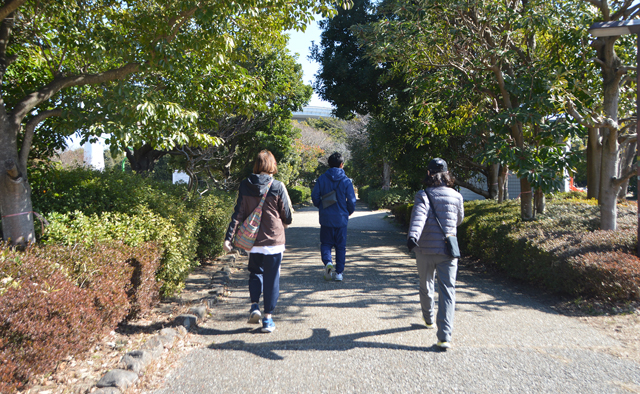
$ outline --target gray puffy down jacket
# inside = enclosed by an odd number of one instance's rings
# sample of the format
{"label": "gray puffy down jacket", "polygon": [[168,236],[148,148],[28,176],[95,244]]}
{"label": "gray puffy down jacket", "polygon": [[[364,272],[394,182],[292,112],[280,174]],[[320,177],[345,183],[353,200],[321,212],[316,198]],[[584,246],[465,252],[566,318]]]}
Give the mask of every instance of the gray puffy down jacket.
{"label": "gray puffy down jacket", "polygon": [[[413,238],[417,240],[418,246],[413,250],[417,253],[447,255],[445,248],[444,236],[434,217],[433,212],[430,208],[429,200],[424,190],[421,190],[415,195],[413,208],[409,227],[408,238]],[[443,186],[431,187],[426,189],[429,193],[434,204],[437,216],[444,229],[447,234],[457,235],[457,226],[462,223],[464,216],[463,198],[460,193],[449,187]]]}

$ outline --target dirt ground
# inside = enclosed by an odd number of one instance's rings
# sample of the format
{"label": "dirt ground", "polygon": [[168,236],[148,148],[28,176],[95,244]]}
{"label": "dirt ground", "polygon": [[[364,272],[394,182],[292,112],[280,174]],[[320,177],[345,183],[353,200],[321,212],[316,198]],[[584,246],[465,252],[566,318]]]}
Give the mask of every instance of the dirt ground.
{"label": "dirt ground", "polygon": [[613,355],[625,359],[630,359],[640,364],[640,314],[637,309],[635,312],[626,315],[606,316],[589,316],[579,317],[579,319],[604,332],[608,335],[614,338],[623,344],[623,349],[610,349],[609,352]]}

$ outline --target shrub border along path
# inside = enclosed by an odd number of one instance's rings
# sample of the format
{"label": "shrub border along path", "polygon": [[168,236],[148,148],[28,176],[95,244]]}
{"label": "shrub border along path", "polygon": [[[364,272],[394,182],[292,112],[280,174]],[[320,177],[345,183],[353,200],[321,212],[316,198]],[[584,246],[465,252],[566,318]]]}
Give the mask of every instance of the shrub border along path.
{"label": "shrub border along path", "polygon": [[166,300],[155,307],[151,313],[144,318],[121,325],[117,331],[113,331],[83,357],[69,358],[60,364],[55,372],[49,376],[41,376],[33,380],[35,385],[19,393],[27,394],[95,393],[100,394],[138,393],[160,385],[168,369],[172,368],[181,356],[197,345],[191,341],[192,332],[198,330],[198,325],[207,318],[209,309],[225,298],[228,292],[229,273],[246,266],[246,258],[234,253],[200,266],[193,270],[186,281],[185,289],[179,296]]}

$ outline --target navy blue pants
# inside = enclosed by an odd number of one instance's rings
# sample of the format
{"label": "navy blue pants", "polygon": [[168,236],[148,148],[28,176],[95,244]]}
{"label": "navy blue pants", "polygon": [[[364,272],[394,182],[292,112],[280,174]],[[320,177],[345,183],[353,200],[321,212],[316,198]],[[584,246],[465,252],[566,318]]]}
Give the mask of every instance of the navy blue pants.
{"label": "navy blue pants", "polygon": [[332,248],[335,248],[335,273],[342,273],[344,270],[346,258],[347,226],[341,227],[335,227],[321,226],[320,232],[321,250],[321,256],[323,263],[325,266],[330,262],[332,262]]}
{"label": "navy blue pants", "polygon": [[263,295],[264,303],[264,314],[271,314],[275,309],[277,301],[279,297],[279,283],[281,262],[283,254],[266,255],[258,253],[250,253],[248,267],[250,273],[249,282],[249,290],[252,303],[259,303],[261,294]]}

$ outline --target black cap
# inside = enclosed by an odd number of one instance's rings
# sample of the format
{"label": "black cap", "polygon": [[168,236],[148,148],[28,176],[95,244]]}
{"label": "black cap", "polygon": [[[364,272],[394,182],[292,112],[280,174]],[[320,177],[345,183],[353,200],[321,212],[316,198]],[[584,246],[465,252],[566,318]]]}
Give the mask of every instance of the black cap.
{"label": "black cap", "polygon": [[428,166],[428,170],[433,174],[442,172],[446,172],[448,171],[447,164],[443,159],[439,158],[436,158],[431,160]]}

